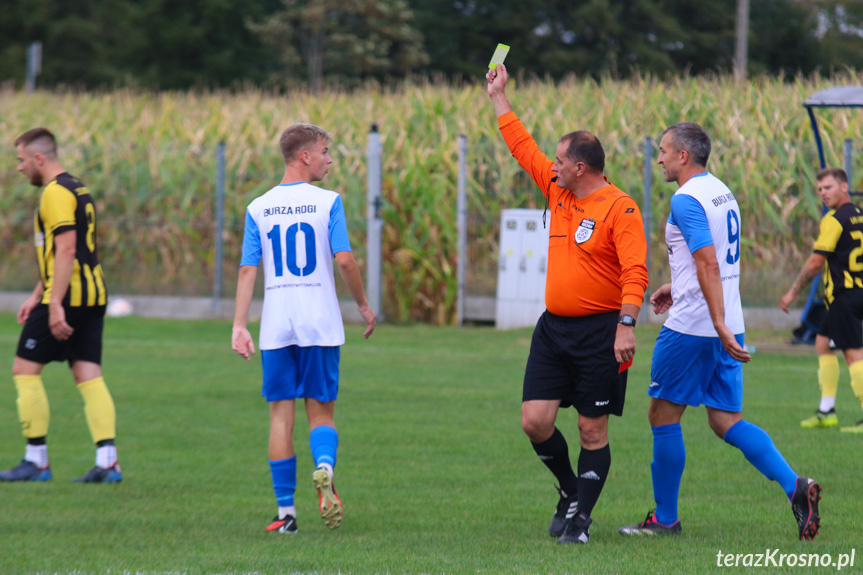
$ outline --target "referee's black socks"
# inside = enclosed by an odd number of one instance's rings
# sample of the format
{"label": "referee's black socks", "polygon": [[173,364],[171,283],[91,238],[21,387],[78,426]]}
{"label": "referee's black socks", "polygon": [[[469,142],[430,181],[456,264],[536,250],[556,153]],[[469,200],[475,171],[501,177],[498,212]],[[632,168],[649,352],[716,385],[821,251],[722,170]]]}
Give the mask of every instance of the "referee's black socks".
{"label": "referee's black socks", "polygon": [[579,482],[573,470],[570,460],[567,442],[561,432],[555,427],[554,431],[549,439],[541,443],[531,443],[537,455],[554,475],[563,491],[569,496],[579,494]]}
{"label": "referee's black socks", "polygon": [[609,444],[599,449],[593,450],[581,449],[578,461],[578,476],[577,480],[578,498],[578,510],[589,517],[601,493],[609,472],[611,460]]}

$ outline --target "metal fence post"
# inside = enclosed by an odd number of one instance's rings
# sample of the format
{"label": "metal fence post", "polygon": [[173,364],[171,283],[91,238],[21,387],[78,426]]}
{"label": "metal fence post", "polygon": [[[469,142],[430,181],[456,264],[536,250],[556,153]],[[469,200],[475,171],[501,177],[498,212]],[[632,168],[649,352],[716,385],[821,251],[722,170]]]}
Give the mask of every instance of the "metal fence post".
{"label": "metal fence post", "polygon": [[849,187],[852,192],[854,187],[853,170],[853,139],[846,139],[844,142],[844,159],[845,171],[847,176]]}
{"label": "metal fence post", "polygon": [[466,156],[467,152],[467,137],[462,133],[458,139],[458,175],[457,184],[458,188],[457,203],[458,254],[457,279],[457,300],[458,326],[463,325],[465,317],[465,294],[467,259],[467,200],[466,196],[467,176]]}
{"label": "metal fence post", "polygon": [[645,138],[644,149],[643,182],[643,200],[642,213],[645,237],[647,243],[646,266],[650,275],[651,270],[651,258],[652,244],[651,240],[652,216],[652,179],[653,151],[652,140],[649,136]]}
{"label": "metal fence post", "polygon": [[221,312],[221,304],[223,281],[223,239],[224,217],[225,171],[225,142],[220,142],[216,148],[217,162],[217,174],[214,231],[215,235],[215,251],[213,297],[212,311],[214,316],[219,316]]}
{"label": "metal fence post", "polygon": [[368,153],[367,214],[367,298],[372,309],[375,313],[379,322],[385,320],[382,305],[382,246],[381,233],[383,222],[381,214],[382,202],[381,194],[382,174],[381,164],[382,158],[382,147],[377,124],[372,124],[368,137]]}
{"label": "metal fence post", "polygon": [[39,40],[29,45],[27,51],[26,78],[26,92],[28,95],[34,93],[36,78],[41,72],[42,49],[42,44]]}

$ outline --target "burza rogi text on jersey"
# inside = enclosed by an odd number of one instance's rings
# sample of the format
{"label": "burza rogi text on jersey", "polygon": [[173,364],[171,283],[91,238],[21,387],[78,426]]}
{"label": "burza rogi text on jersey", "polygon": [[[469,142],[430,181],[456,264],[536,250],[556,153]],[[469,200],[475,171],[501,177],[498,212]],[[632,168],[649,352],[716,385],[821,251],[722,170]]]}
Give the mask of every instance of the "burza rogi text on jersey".
{"label": "burza rogi text on jersey", "polygon": [[273,215],[286,215],[301,214],[316,213],[316,205],[312,204],[313,205],[293,206],[278,206],[270,208],[265,208],[262,215],[265,217]]}

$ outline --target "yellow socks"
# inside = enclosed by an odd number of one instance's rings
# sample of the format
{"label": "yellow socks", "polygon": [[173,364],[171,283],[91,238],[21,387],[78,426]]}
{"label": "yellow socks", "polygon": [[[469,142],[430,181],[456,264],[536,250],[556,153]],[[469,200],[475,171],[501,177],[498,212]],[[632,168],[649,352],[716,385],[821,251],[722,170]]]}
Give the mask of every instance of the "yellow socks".
{"label": "yellow socks", "polygon": [[[833,353],[818,356],[819,365],[818,374],[818,380],[822,398],[823,405],[823,398],[833,398],[834,403],[837,392],[839,377],[839,362],[837,356]],[[831,408],[823,409],[821,411],[827,411]]]}
{"label": "yellow socks", "polygon": [[863,361],[858,361],[849,366],[849,370],[851,375],[851,387],[857,399],[863,408]]}
{"label": "yellow socks", "polygon": [[113,400],[102,377],[98,377],[78,384],[78,389],[83,397],[85,405],[85,414],[94,443],[109,439],[114,439],[116,435],[116,414]]}
{"label": "yellow socks", "polygon": [[14,379],[18,395],[17,404],[23,434],[25,438],[36,438],[45,437],[48,432],[50,413],[48,399],[43,384],[41,375],[15,375]]}

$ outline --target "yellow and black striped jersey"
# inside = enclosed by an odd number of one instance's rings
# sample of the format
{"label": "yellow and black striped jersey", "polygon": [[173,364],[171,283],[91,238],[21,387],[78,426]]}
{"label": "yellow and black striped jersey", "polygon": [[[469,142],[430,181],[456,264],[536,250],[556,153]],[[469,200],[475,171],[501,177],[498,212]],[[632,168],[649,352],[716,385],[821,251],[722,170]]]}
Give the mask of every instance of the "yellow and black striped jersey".
{"label": "yellow and black striped jersey", "polygon": [[829,212],[822,218],[819,235],[815,242],[813,251],[823,255],[827,258],[822,276],[824,284],[824,298],[828,304],[832,302],[836,294],[842,291],[854,289],[863,289],[863,209],[851,203],[847,203],[834,210]]}
{"label": "yellow and black striped jersey", "polygon": [[50,303],[54,273],[55,253],[55,237],[63,233],[74,230],[76,234],[76,251],[73,271],[69,287],[62,302],[67,307],[90,307],[107,305],[107,296],[102,268],[98,260],[95,237],[96,227],[96,213],[95,206],[89,191],[81,181],[67,173],[62,173],[49,183],[43,191],[34,219],[35,244],[44,292],[41,303]]}

